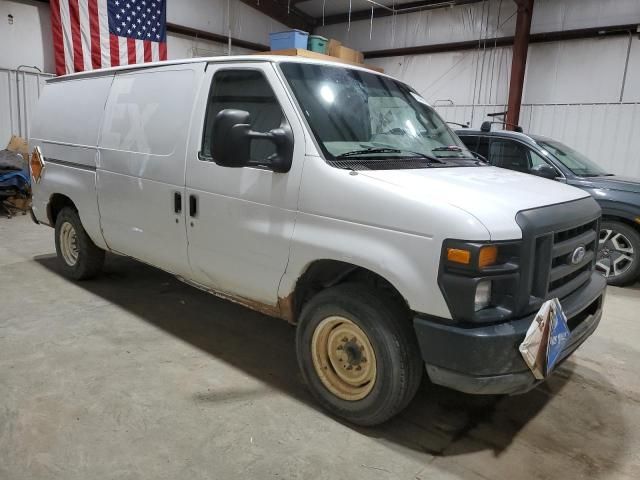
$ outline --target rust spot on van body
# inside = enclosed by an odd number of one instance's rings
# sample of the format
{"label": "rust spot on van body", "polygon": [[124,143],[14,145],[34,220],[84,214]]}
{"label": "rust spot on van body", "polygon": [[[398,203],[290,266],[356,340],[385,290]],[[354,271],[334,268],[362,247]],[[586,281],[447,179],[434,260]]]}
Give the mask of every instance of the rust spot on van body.
{"label": "rust spot on van body", "polygon": [[297,321],[295,313],[294,292],[291,292],[290,294],[284,297],[278,297],[278,305],[280,314],[280,318],[294,325]]}
{"label": "rust spot on van body", "polygon": [[201,285],[178,276],[177,278],[185,283],[214,295],[219,298],[233,302],[263,314],[285,320],[290,323],[295,323],[294,307],[293,298],[293,293],[285,297],[278,298],[276,305],[272,305],[225,292],[219,291],[205,287]]}

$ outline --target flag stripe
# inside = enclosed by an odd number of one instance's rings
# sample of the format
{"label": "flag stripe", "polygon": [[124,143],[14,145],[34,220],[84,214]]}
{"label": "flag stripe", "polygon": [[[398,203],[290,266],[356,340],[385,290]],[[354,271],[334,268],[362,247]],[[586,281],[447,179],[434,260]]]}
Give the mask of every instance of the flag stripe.
{"label": "flag stripe", "polygon": [[127,41],[128,55],[128,63],[129,65],[137,63],[136,62],[136,40],[131,38],[127,38],[126,41]]}
{"label": "flag stripe", "polygon": [[54,48],[55,66],[57,75],[64,75],[66,72],[65,65],[64,52],[63,33],[60,15],[60,0],[51,0],[51,6],[52,32]]}
{"label": "flag stripe", "polygon": [[165,42],[160,42],[159,46],[160,54],[160,60],[167,60],[167,43]]}
{"label": "flag stripe", "polygon": [[151,42],[146,40],[144,42],[143,40],[144,56],[144,62],[150,62],[152,61]]}
{"label": "flag stripe", "polygon": [[[113,57],[111,53],[111,45],[113,45],[109,29],[107,3],[103,0],[101,0],[97,3],[99,22],[100,47],[101,53],[101,67],[104,68],[119,65],[119,57],[117,55]],[[114,58],[118,59],[118,63],[113,64],[112,60]]]}
{"label": "flag stripe", "polygon": [[91,35],[89,21],[90,23],[89,12],[89,0],[78,0],[79,23],[83,65],[83,69],[86,71],[92,69],[91,58]]}
{"label": "flag stripe", "polygon": [[69,0],[69,8],[70,18],[71,34],[73,46],[73,64],[75,72],[84,71],[84,64],[80,26],[79,9],[78,0]]}
{"label": "flag stripe", "polygon": [[119,36],[118,37],[120,57],[120,65],[128,65],[128,45],[127,38]]}
{"label": "flag stripe", "polygon": [[69,0],[61,0],[59,3],[60,7],[60,11],[63,34],[63,50],[65,61],[65,72],[70,73],[74,72],[73,51],[72,35],[70,29],[71,23],[70,21]]}
{"label": "flag stripe", "polygon": [[92,69],[97,69],[101,68],[101,55],[100,32],[98,9],[98,0],[89,0],[88,5],[89,21],[90,27],[91,61]]}
{"label": "flag stripe", "polygon": [[136,59],[135,63],[144,63],[144,50],[143,41],[141,40],[137,40],[136,38],[135,43],[135,51]]}
{"label": "flag stripe", "polygon": [[157,62],[155,61],[159,61],[159,46],[158,42],[149,42],[151,43],[152,57],[152,61]]}
{"label": "flag stripe", "polygon": [[120,59],[119,44],[118,37],[110,34],[109,36],[110,40],[110,58],[111,66],[120,66]]}

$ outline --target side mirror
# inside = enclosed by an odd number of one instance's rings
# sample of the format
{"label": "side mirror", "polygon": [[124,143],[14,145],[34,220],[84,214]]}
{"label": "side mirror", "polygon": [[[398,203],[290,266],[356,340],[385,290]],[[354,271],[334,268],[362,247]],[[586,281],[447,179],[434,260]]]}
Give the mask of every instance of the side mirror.
{"label": "side mirror", "polygon": [[536,166],[531,169],[532,174],[540,177],[549,179],[554,180],[559,176],[555,168],[549,165],[545,164],[541,164]]}
{"label": "side mirror", "polygon": [[[284,173],[290,170],[293,158],[293,136],[289,126],[283,126],[264,133],[251,130],[251,117],[249,112],[235,109],[226,109],[219,112],[214,119],[211,136],[213,160],[219,165],[227,167],[238,168],[250,165],[261,165],[266,166],[279,173]],[[276,153],[263,160],[252,161],[250,157],[251,143],[255,139],[270,140],[276,147]]]}

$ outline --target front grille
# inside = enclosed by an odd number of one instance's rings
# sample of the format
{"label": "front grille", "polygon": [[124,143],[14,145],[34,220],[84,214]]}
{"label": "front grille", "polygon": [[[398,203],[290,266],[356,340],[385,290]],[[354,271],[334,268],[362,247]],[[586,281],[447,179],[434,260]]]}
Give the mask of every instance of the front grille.
{"label": "front grille", "polygon": [[[591,278],[595,265],[598,242],[600,211],[596,202],[590,198],[521,212],[515,217],[523,231],[522,272],[523,281],[519,290],[517,308],[521,313],[528,313],[537,309],[543,301],[553,298],[563,299],[583,286]],[[584,247],[584,256],[574,254],[579,247]]]}
{"label": "front grille", "polygon": [[[549,274],[548,290],[545,297],[555,297],[562,298],[570,294],[589,280],[594,266],[596,256],[598,236],[597,231],[597,219],[573,228],[554,233],[551,254],[551,262]],[[575,250],[582,247],[586,250],[584,256],[579,262],[575,263],[573,257]]]}

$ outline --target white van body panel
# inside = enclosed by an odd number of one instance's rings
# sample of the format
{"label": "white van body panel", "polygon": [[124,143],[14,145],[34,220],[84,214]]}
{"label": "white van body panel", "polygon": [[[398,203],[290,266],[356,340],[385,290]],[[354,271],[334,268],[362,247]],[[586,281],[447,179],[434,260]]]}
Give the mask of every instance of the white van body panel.
{"label": "white van body panel", "polygon": [[109,75],[93,79],[81,79],[74,81],[63,81],[47,84],[42,93],[33,122],[29,143],[31,148],[40,147],[46,162],[46,168],[42,181],[33,187],[33,212],[38,221],[49,225],[48,206],[52,194],[62,194],[71,199],[77,206],[79,215],[87,233],[97,246],[106,248],[100,226],[100,218],[95,187],[98,139],[102,118],[102,113],[113,77]]}
{"label": "white van body panel", "polygon": [[179,213],[174,210],[174,194],[184,196],[185,158],[187,141],[195,94],[205,67],[202,63],[165,68],[116,73],[106,105],[99,144],[99,162],[97,172],[97,187],[102,226],[106,242],[112,250],[124,253],[179,275],[190,276],[190,269],[187,254],[184,208]]}
{"label": "white van body panel", "polygon": [[[195,196],[198,204],[198,213],[195,218],[190,218],[187,229],[189,254],[193,281],[207,288],[236,297],[241,297],[265,305],[275,307],[278,300],[278,287],[288,262],[290,244],[296,218],[300,181],[305,161],[305,133],[297,113],[284,87],[278,78],[272,64],[264,62],[246,63],[219,63],[208,67],[196,105],[187,160],[187,197]],[[254,167],[234,168],[222,167],[211,161],[199,160],[198,156],[203,136],[205,113],[211,82],[217,72],[229,71],[260,71],[268,81],[293,132],[294,142],[293,164],[291,170],[285,174],[276,173],[268,169]]]}

